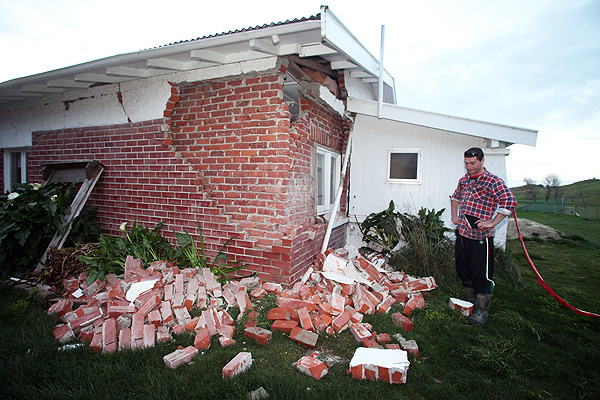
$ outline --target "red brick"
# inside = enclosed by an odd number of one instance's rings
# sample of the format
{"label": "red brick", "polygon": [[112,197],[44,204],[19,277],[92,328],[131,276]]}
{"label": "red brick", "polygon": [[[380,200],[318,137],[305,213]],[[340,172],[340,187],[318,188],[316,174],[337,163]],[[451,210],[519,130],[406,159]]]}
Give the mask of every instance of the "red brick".
{"label": "red brick", "polygon": [[198,350],[193,346],[189,346],[183,349],[179,349],[163,357],[164,361],[168,368],[174,369],[183,364],[191,362],[198,354]]}
{"label": "red brick", "polygon": [[195,347],[202,350],[207,349],[210,347],[211,343],[211,335],[208,329],[204,328],[198,331],[194,339],[194,347]]}
{"label": "red brick", "polygon": [[318,338],[318,334],[313,332],[307,331],[299,327],[297,327],[292,329],[290,333],[290,339],[309,348],[315,348]]}
{"label": "red brick", "polygon": [[392,321],[396,326],[401,327],[404,331],[408,332],[412,330],[413,330],[413,322],[408,318],[399,312],[397,313],[392,314]]}
{"label": "red brick", "polygon": [[223,378],[228,378],[233,377],[249,369],[252,364],[252,358],[251,353],[247,352],[239,352],[222,370]]}
{"label": "red brick", "polygon": [[298,360],[296,364],[296,368],[307,375],[311,376],[318,380],[319,380],[328,373],[328,369],[324,362],[317,359],[317,358],[306,356]]}
{"label": "red brick", "polygon": [[260,344],[265,345],[269,343],[271,339],[272,332],[263,328],[257,327],[249,327],[244,330],[244,335],[251,338],[255,340]]}
{"label": "red brick", "polygon": [[270,310],[267,314],[267,319],[270,320],[290,320],[290,310],[286,308],[275,307]]}
{"label": "red brick", "polygon": [[275,320],[272,325],[271,328],[274,332],[276,330],[285,333],[289,333],[291,332],[293,328],[295,328],[299,325],[299,321],[285,320]]}

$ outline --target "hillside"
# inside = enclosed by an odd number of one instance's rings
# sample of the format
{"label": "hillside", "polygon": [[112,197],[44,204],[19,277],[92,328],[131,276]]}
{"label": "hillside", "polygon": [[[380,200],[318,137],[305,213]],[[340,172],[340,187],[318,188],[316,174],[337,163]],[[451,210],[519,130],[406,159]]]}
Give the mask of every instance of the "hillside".
{"label": "hillside", "polygon": [[[569,207],[575,207],[578,214],[592,218],[599,218],[600,206],[600,179],[595,178],[560,186],[560,189],[565,200],[565,205]],[[526,185],[511,188],[519,203],[523,205],[531,202],[531,198],[527,193]],[[537,202],[545,202],[546,188],[540,184],[537,187]]]}

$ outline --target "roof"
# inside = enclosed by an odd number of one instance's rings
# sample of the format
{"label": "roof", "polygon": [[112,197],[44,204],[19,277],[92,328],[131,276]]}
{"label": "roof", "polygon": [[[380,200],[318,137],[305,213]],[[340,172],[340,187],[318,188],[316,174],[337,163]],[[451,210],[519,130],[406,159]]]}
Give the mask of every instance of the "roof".
{"label": "roof", "polygon": [[[452,116],[402,107],[391,104],[383,103],[381,113],[381,118],[390,120],[473,136],[494,140],[502,141],[511,144],[515,143],[535,146],[537,138],[537,130],[516,127]],[[347,108],[349,112],[376,117],[378,117],[378,102],[349,97],[347,103]]]}
{"label": "roof", "polygon": [[[322,6],[318,15],[231,31],[178,42],[150,49],[117,55],[55,70],[15,79],[0,83],[0,103],[7,103],[84,89],[93,86],[137,80],[170,73],[273,56],[295,55],[304,58],[319,56],[329,62],[333,70],[349,70],[353,76],[373,85],[377,85],[379,73],[379,62],[354,36],[326,6]],[[394,79],[385,69],[383,75],[384,84],[394,91]]]}

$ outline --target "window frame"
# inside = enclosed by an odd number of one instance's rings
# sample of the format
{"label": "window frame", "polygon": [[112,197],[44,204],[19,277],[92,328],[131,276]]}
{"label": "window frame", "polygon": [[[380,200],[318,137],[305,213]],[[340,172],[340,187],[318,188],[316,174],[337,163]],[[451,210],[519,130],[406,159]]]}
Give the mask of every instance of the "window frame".
{"label": "window frame", "polygon": [[[28,178],[27,175],[27,152],[23,149],[7,149],[3,149],[4,166],[3,164],[4,172],[4,193],[13,190],[13,185],[20,183],[27,183]],[[12,174],[13,170],[13,155],[18,153],[20,154],[20,164],[21,174],[19,182],[13,182],[13,178]]]}
{"label": "window frame", "polygon": [[[342,155],[321,146],[316,146],[315,161],[315,195],[317,210],[317,215],[325,214],[332,210],[335,200],[335,195],[341,179],[341,163]],[[330,202],[322,205],[319,204],[319,184],[321,175],[318,170],[318,161],[319,155],[325,156],[324,161],[323,174],[323,195],[324,199],[330,198]],[[336,170],[332,172],[332,160],[335,160],[335,166]]]}
{"label": "window frame", "polygon": [[[422,168],[422,164],[423,148],[393,148],[387,150],[386,167],[386,183],[413,184],[421,184],[422,175],[421,172]],[[409,178],[390,178],[391,168],[391,164],[392,154],[417,154],[416,177],[415,179]]]}

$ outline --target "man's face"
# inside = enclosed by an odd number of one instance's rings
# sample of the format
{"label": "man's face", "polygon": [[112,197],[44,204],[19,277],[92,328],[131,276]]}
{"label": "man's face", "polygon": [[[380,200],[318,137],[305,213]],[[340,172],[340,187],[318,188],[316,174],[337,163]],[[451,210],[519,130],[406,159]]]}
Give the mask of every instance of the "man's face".
{"label": "man's face", "polygon": [[476,157],[466,157],[464,158],[465,162],[465,166],[468,174],[472,176],[478,175],[483,172],[484,157],[480,162]]}

